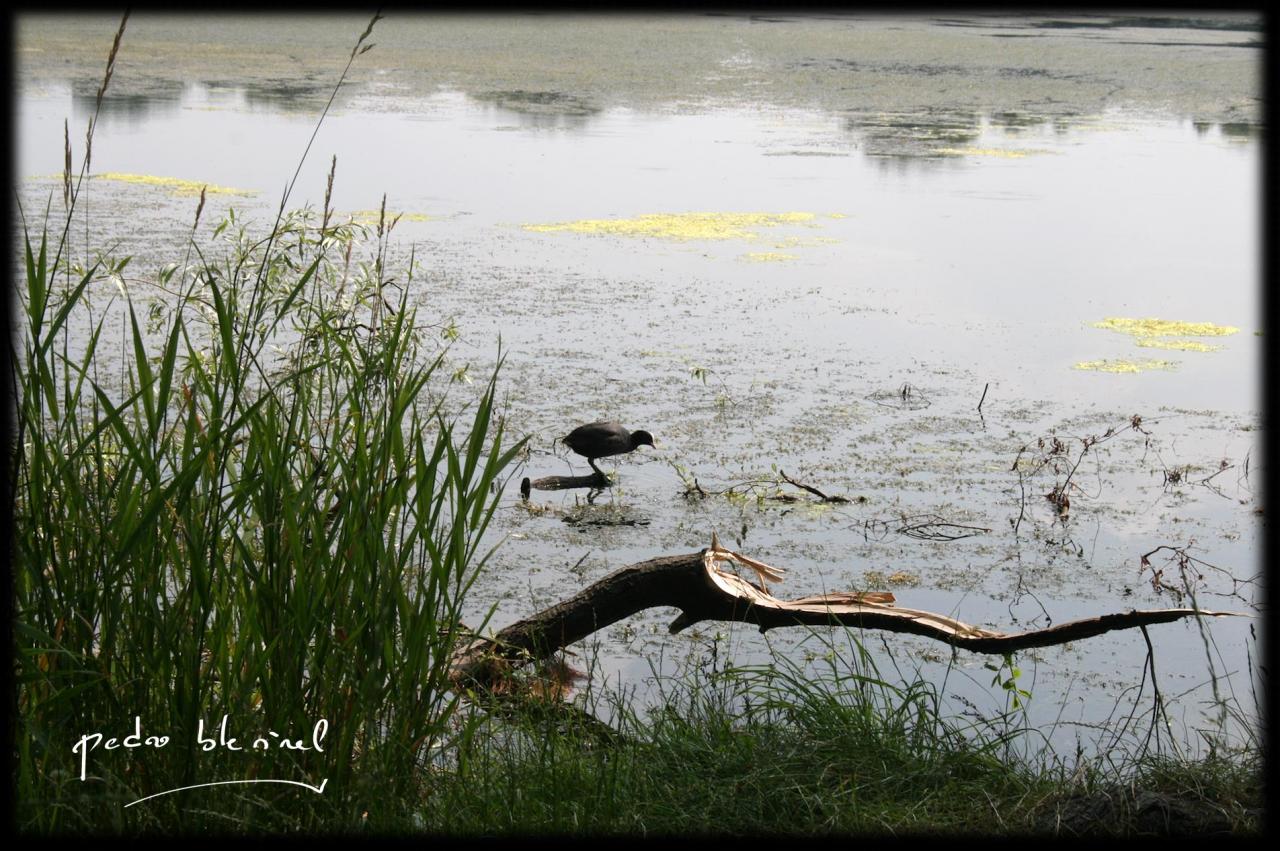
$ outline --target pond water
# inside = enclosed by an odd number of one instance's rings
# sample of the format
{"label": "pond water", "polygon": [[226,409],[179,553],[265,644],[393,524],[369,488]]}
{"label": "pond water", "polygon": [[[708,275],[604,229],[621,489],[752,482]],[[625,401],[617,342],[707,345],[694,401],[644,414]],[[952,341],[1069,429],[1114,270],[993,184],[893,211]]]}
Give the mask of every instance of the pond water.
{"label": "pond water", "polygon": [[[564,598],[626,564],[721,543],[789,571],[779,597],[853,588],[894,591],[900,604],[1011,632],[1119,610],[1178,605],[1139,568],[1142,553],[1180,546],[1204,564],[1200,606],[1250,612],[1260,601],[1262,502],[1259,23],[1248,16],[1020,18],[662,16],[593,18],[449,16],[384,20],[319,132],[289,202],[320,206],[331,158],[336,156],[335,208],[362,218],[381,206],[404,215],[393,233],[400,258],[417,251],[416,289],[427,309],[459,325],[453,360],[482,376],[501,345],[507,359],[500,385],[509,425],[532,442],[509,482],[492,536],[502,542],[472,602],[477,614],[496,602],[495,628]],[[205,224],[234,207],[267,227],[364,19],[133,16],[94,140],[90,216],[141,279],[180,256],[196,203],[173,179],[212,184]],[[17,174],[27,214],[59,194],[64,119],[76,152],[116,21],[103,17],[18,18]],[[1031,719],[1059,749],[1101,746],[1126,715],[1150,711],[1142,633],[1126,631],[1019,656]],[[1194,744],[1220,720],[1215,695],[1251,711],[1256,619],[1232,618],[1151,627],[1159,683],[1180,731]],[[652,610],[597,634],[597,679],[635,689],[709,651],[741,663],[821,651],[816,637],[713,623],[669,637],[670,610]],[[860,636],[882,665],[936,681],[956,711],[1004,705],[986,658],[907,636]],[[604,463],[618,478],[611,490],[518,493],[519,478],[588,471],[553,442],[577,424],[605,417],[653,432],[659,445]],[[1077,458],[1082,438],[1118,432],[1085,456],[1065,519],[1043,497],[1061,478],[1045,472],[1021,482],[1013,463],[1056,435]],[[820,505],[777,472],[852,502]],[[1127,327],[1111,319],[1159,319],[1182,325]],[[1177,577],[1164,549],[1151,562]],[[710,497],[685,496],[694,479]]]}

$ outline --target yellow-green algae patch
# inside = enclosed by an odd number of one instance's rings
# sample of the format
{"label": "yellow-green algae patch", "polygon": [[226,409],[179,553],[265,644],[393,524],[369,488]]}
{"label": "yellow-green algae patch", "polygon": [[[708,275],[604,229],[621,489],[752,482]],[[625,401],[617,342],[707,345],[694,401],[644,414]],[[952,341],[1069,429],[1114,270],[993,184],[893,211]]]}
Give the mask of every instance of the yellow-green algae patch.
{"label": "yellow-green algae patch", "polygon": [[1136,340],[1139,347],[1157,348],[1169,350],[1207,352],[1221,350],[1222,346],[1203,343],[1191,340],[1166,340],[1150,338]]}
{"label": "yellow-green algae patch", "polygon": [[1078,363],[1074,365],[1074,369],[1114,373],[1137,373],[1156,369],[1165,370],[1174,370],[1176,366],[1175,362],[1155,359],[1133,360],[1122,359],[1110,360],[1105,359]]}
{"label": "yellow-green algae patch", "polygon": [[920,584],[920,576],[900,570],[888,575],[879,570],[869,570],[864,575],[864,581],[868,588],[882,588],[892,585],[916,586]]}
{"label": "yellow-green algae patch", "polygon": [[526,231],[546,233],[563,232],[667,239],[678,241],[701,240],[752,240],[760,238],[759,230],[784,225],[814,226],[815,213],[806,212],[764,213],[691,212],[643,214],[630,219],[594,219],[548,224],[526,224],[522,226]]}
{"label": "yellow-green algae patch", "polygon": [[797,255],[781,252],[749,252],[742,257],[749,262],[773,262],[797,259]]}
{"label": "yellow-green algae patch", "polygon": [[771,243],[772,248],[783,249],[789,248],[812,247],[836,243],[840,240],[828,237],[814,237],[808,238],[792,236]]}
{"label": "yellow-green algae patch", "polygon": [[946,147],[934,149],[934,153],[955,156],[977,156],[1007,158],[1012,159],[1023,158],[1034,151],[1025,150],[988,148],[966,147],[959,148]]}
{"label": "yellow-green algae patch", "polygon": [[1213,336],[1227,336],[1237,333],[1239,329],[1231,326],[1223,326],[1207,322],[1191,322],[1164,320],[1156,318],[1138,319],[1115,317],[1108,317],[1100,322],[1094,323],[1093,327],[1115,331],[1141,338],[1164,337]]}
{"label": "yellow-green algae patch", "polygon": [[209,183],[168,177],[109,172],[93,175],[97,179],[151,186],[166,189],[176,195],[187,196],[198,196],[202,190],[209,194],[256,195],[258,190],[248,190],[217,186]]}
{"label": "yellow-green algae patch", "polygon": [[[391,211],[387,211],[384,219],[388,222],[398,219],[407,222],[422,222],[439,221],[440,217],[427,214],[408,212],[395,213]],[[381,211],[375,210],[362,210],[351,212],[347,214],[352,221],[359,224],[368,224],[377,225],[382,215]]]}

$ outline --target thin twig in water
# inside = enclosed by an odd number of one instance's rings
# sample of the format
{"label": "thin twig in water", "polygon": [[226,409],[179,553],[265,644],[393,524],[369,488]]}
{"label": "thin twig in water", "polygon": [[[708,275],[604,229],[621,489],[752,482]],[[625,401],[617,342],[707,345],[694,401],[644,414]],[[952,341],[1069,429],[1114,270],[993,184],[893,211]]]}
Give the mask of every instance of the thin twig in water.
{"label": "thin twig in water", "polygon": [[[937,515],[917,515],[913,517],[902,517],[904,524],[897,531],[901,534],[922,540],[949,541],[969,537],[982,533],[990,533],[991,529],[983,527],[972,526],[945,521]],[[920,517],[924,517],[922,521],[911,523],[905,522]],[[961,531],[955,532],[940,531],[945,528]]]}
{"label": "thin twig in water", "polygon": [[842,496],[829,496],[814,487],[798,482],[788,477],[785,471],[779,470],[779,474],[783,480],[792,485],[815,495],[825,502],[830,503],[847,503],[851,500]]}

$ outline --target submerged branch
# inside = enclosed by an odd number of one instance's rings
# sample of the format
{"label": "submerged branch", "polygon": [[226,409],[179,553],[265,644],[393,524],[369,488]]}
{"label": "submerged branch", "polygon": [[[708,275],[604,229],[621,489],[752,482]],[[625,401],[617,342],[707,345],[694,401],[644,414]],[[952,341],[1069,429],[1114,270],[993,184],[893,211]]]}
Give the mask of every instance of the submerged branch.
{"label": "submerged branch", "polygon": [[824,493],[815,487],[796,481],[789,477],[785,472],[780,470],[779,472],[782,479],[794,486],[813,494],[826,503],[847,503],[851,501],[847,498],[842,496],[830,496]]}
{"label": "submerged branch", "polygon": [[594,473],[590,475],[578,476],[563,476],[553,475],[532,480],[527,477],[521,481],[521,496],[527,499],[532,490],[553,490],[577,488],[592,488],[601,489],[611,487],[611,480],[603,473]]}

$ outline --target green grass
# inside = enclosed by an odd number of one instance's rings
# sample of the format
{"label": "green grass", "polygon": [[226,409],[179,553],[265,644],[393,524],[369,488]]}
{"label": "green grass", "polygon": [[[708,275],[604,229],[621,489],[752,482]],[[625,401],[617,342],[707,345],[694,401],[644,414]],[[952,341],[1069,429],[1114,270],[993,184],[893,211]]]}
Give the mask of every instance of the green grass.
{"label": "green grass", "polygon": [[514,717],[488,718],[453,751],[451,762],[430,772],[420,825],[430,831],[458,835],[751,835],[755,834],[992,835],[1099,832],[1110,836],[1161,832],[1153,813],[1172,813],[1173,832],[1260,832],[1261,772],[1256,757],[1220,755],[1198,761],[1144,756],[1116,765],[1117,754],[1068,766],[1039,749],[1035,758],[1018,757],[1020,740],[1033,732],[1019,726],[1021,712],[977,722],[943,717],[936,688],[923,680],[897,687],[866,670],[840,670],[840,662],[819,679],[782,658],[767,666],[698,673],[663,685],[663,698],[654,712],[639,714],[623,699],[611,707],[622,738],[602,742],[592,726],[576,724],[535,700]]}

